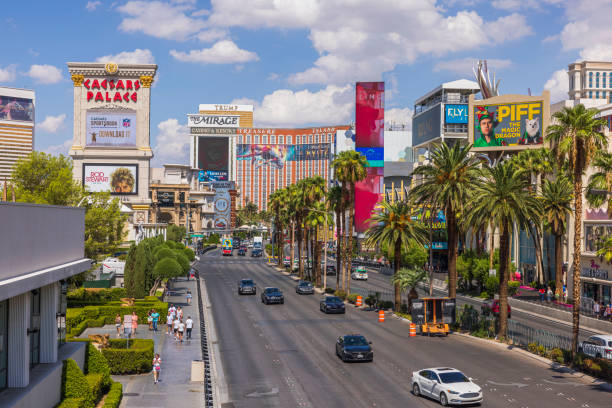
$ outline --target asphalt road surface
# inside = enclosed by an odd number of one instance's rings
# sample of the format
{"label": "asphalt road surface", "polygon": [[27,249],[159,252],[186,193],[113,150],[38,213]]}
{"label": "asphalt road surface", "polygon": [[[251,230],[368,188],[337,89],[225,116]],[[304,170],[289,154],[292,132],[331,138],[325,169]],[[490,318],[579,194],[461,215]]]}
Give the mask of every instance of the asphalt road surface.
{"label": "asphalt road surface", "polygon": [[[415,397],[410,391],[411,372],[428,367],[450,366],[462,370],[483,388],[485,398],[484,407],[554,408],[569,407],[574,408],[611,407],[612,389],[553,369],[545,364],[504,347],[453,334],[447,337],[409,337],[409,326],[399,319],[388,317],[384,323],[378,323],[376,313],[348,306],[346,315],[325,315],[318,310],[319,295],[296,295],[292,278],[268,266],[261,259],[246,257],[223,257],[217,249],[203,256],[197,266],[208,292],[217,331],[220,354],[216,357],[223,367],[224,378],[219,378],[228,386],[228,401],[221,401],[223,407],[351,407],[439,407],[436,401]],[[374,363],[342,363],[335,355],[335,342],[338,335],[360,332],[373,342]],[[267,286],[278,286],[285,294],[285,305],[263,305],[260,299],[261,290]],[[254,279],[258,288],[256,296],[238,296],[237,281],[246,277]]]}

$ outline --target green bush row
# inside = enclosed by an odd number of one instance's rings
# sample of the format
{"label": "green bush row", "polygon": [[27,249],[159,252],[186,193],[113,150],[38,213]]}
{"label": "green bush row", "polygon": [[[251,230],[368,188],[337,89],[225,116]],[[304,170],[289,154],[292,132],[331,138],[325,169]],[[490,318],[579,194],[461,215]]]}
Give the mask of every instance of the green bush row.
{"label": "green bush row", "polygon": [[113,382],[107,395],[102,408],[118,408],[121,402],[123,393],[122,390],[122,384],[118,382]]}
{"label": "green bush row", "polygon": [[350,293],[346,298],[346,299],[349,303],[354,304],[356,303],[358,294],[354,293]]}
{"label": "green bush row", "polygon": [[134,339],[129,342],[129,348],[127,348],[127,339],[110,339],[110,348],[102,349],[102,353],[108,362],[109,367],[111,374],[118,375],[138,373],[150,372],[152,368],[152,362],[154,351],[154,342],[150,339]]}
{"label": "green bush row", "polygon": [[591,357],[582,353],[577,353],[575,360],[572,361],[572,355],[571,351],[558,348],[550,349],[546,349],[543,345],[533,342],[528,344],[527,349],[529,352],[548,358],[557,363],[562,364],[571,364],[573,368],[598,378],[608,381],[612,381],[612,362],[605,359]]}
{"label": "green bush row", "polygon": [[99,289],[93,290],[84,288],[80,288],[72,291],[68,292],[66,296],[69,306],[72,301],[104,302],[111,301],[118,301],[122,298],[128,297],[125,288]]}

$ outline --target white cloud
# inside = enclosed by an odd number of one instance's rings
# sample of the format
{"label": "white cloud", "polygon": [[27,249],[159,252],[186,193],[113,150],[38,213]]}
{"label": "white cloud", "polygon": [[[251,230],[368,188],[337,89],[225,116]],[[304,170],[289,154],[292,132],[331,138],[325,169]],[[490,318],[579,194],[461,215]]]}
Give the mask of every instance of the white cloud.
{"label": "white cloud", "polygon": [[227,38],[228,34],[227,30],[214,28],[214,29],[205,30],[198,33],[196,36],[197,39],[203,42],[211,42],[217,40]]}
{"label": "white cloud", "polygon": [[45,131],[51,133],[56,133],[59,129],[63,127],[66,118],[66,114],[62,114],[55,116],[47,115],[43,121],[36,124],[36,129]]}
{"label": "white cloud", "polygon": [[0,68],[0,83],[3,82],[12,82],[16,77],[16,66],[17,65],[13,64],[9,65],[5,68]]}
{"label": "white cloud", "polygon": [[320,91],[312,92],[308,90],[294,91],[286,89],[281,89],[265,96],[261,102],[248,99],[238,99],[231,102],[233,104],[254,104],[254,122],[257,127],[291,127],[311,125],[335,125],[348,124],[353,114],[354,108],[354,86],[348,85],[341,87],[330,85]]}
{"label": "white cloud", "polygon": [[[473,76],[473,68],[481,58],[466,57],[465,58],[443,61],[438,62],[434,67],[434,71],[448,71],[453,72],[459,75],[467,76],[470,80]],[[487,59],[487,65],[489,69],[495,71],[502,70],[511,66],[513,62],[507,59]]]}
{"label": "white cloud", "polygon": [[554,5],[559,5],[566,1],[564,0],[494,0],[491,4],[494,8],[511,11],[523,9],[545,10],[547,6]]}
{"label": "white cloud", "polygon": [[571,51],[578,50],[582,59],[597,60],[597,61],[610,60],[612,56],[612,47],[609,41],[612,36],[612,25],[609,24],[609,16],[612,12],[612,3],[608,0],[577,0],[567,4],[566,13],[569,22],[564,27],[560,34],[561,43],[564,51]]}
{"label": "white cloud", "polygon": [[119,30],[130,33],[139,32],[158,38],[173,40],[184,41],[198,33],[206,27],[206,23],[202,20],[195,18],[188,17],[185,12],[193,8],[191,2],[181,2],[186,4],[180,4],[174,5],[157,1],[129,1],[125,4],[117,8],[120,12],[130,16],[124,18],[119,26]]}
{"label": "white cloud", "polygon": [[62,144],[49,146],[43,150],[45,153],[50,154],[57,156],[61,154],[66,155],[67,155],[71,147],[73,142],[72,138],[65,140]]}
{"label": "white cloud", "polygon": [[35,64],[30,67],[30,69],[25,75],[32,77],[37,83],[44,84],[53,84],[62,81],[62,75],[61,70],[54,66],[50,65],[37,65]]}
{"label": "white cloud", "polygon": [[385,109],[385,125],[389,125],[393,124],[398,125],[406,125],[406,130],[411,130],[413,113],[412,109],[408,108],[394,108],[390,109]]}
{"label": "white cloud", "polygon": [[183,62],[194,62],[206,64],[223,64],[242,63],[252,61],[256,61],[259,59],[256,53],[240,49],[235,43],[230,40],[217,41],[211,48],[206,48],[199,50],[192,50],[188,53],[172,50],[169,53],[176,59]]}
{"label": "white cloud", "polygon": [[554,72],[549,80],[545,83],[544,88],[545,90],[549,90],[551,94],[551,103],[558,102],[562,100],[568,99],[569,83],[568,74],[565,69],[561,69]]}
{"label": "white cloud", "polygon": [[148,49],[138,49],[138,48],[133,51],[126,51],[113,55],[108,55],[97,58],[96,62],[111,62],[127,64],[154,64],[155,60],[152,52]]}
{"label": "white cloud", "polygon": [[157,124],[158,132],[156,136],[156,147],[153,149],[155,154],[152,165],[159,166],[163,164],[174,163],[184,164],[189,163],[189,130],[187,126],[180,124],[177,119],[171,118]]}
{"label": "white cloud", "polygon": [[101,1],[88,1],[86,5],[86,9],[89,11],[95,11],[96,8],[102,4]]}

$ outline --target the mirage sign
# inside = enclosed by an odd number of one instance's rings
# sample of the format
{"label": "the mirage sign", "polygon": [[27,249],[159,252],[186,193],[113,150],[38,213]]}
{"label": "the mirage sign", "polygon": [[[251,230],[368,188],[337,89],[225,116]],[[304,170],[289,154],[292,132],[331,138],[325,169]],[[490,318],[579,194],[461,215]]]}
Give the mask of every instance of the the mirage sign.
{"label": "the mirage sign", "polygon": [[192,115],[188,115],[188,127],[221,128],[239,128],[240,116],[238,115],[223,115],[201,114],[196,114]]}

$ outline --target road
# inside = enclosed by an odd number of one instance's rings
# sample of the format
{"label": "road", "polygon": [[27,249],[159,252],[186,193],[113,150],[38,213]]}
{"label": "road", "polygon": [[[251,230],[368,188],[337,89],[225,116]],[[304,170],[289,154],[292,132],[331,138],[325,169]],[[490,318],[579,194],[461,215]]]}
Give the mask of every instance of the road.
{"label": "road", "polygon": [[[409,383],[412,371],[427,367],[449,366],[461,369],[483,387],[486,407],[570,407],[574,408],[609,407],[612,394],[606,386],[597,385],[557,371],[527,356],[469,338],[453,335],[443,338],[409,337],[407,323],[389,316],[384,323],[377,323],[377,314],[348,306],[346,315],[324,315],[318,308],[318,296],[300,296],[294,292],[295,280],[269,266],[257,258],[222,257],[217,249],[203,256],[197,266],[209,294],[219,342],[219,355],[215,357],[221,362],[228,389],[228,400],[225,407],[437,407],[437,402],[412,396]],[[335,355],[334,345],[338,335],[359,332],[374,343],[374,363],[343,364]],[[259,294],[266,285],[280,287],[285,294],[285,305],[262,305]],[[237,280],[246,277],[254,278],[258,288],[257,296],[237,296]]]}

